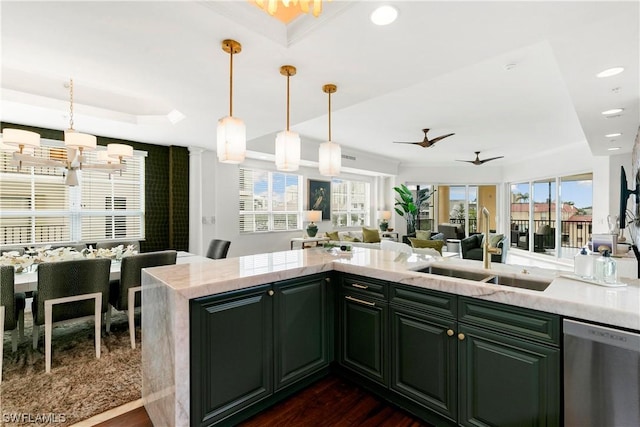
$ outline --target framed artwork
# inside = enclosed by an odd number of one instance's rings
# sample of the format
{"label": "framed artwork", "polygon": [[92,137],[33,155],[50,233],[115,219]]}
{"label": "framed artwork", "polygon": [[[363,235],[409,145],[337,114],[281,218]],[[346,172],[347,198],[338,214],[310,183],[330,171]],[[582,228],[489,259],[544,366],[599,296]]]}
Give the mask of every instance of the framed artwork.
{"label": "framed artwork", "polygon": [[331,210],[330,211],[331,191],[331,181],[323,181],[308,179],[308,210],[322,210],[322,220],[330,220]]}

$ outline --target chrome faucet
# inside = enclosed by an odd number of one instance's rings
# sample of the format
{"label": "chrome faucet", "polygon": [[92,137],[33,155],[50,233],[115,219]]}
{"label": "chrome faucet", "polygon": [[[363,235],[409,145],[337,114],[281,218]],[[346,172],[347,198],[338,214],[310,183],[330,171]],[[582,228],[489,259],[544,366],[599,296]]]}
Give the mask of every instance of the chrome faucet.
{"label": "chrome faucet", "polygon": [[484,231],[483,229],[484,236],[483,241],[483,269],[491,269],[491,254],[501,254],[502,252],[500,248],[489,248],[489,231],[490,227],[489,220],[489,212],[487,208],[483,206],[482,210],[483,224]]}

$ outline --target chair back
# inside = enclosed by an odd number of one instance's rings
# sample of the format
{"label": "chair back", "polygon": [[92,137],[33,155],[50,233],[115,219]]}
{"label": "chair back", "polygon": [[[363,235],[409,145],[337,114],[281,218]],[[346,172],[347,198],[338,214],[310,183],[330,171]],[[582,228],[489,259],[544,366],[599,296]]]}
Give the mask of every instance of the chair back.
{"label": "chair back", "polygon": [[380,250],[388,250],[403,253],[410,254],[414,253],[413,252],[412,248],[408,245],[404,243],[397,242],[389,240],[381,240],[380,245]]}
{"label": "chair back", "polygon": [[[102,292],[102,313],[106,313],[108,305],[109,291],[109,282],[111,259],[88,259],[43,263],[38,266],[38,278],[37,291],[34,292],[33,311],[34,325],[44,325],[44,304],[46,300],[98,292]],[[53,309],[53,322],[94,315],[94,301],[89,300],[55,305]]]}
{"label": "chair back", "polygon": [[231,241],[217,239],[213,239],[210,243],[206,255],[207,258],[214,259],[221,259],[226,258],[228,253]]}
{"label": "chair back", "polygon": [[111,249],[118,246],[122,245],[126,249],[129,245],[133,246],[135,251],[140,251],[140,245],[139,241],[136,240],[132,241],[100,241],[96,243],[95,249]]}
{"label": "chair back", "polygon": [[[172,265],[176,263],[177,255],[177,251],[172,250],[152,252],[123,257],[121,261],[121,270],[119,284],[117,288],[112,287],[112,294],[109,301],[118,310],[128,310],[128,288],[135,287],[141,286],[141,272],[143,268],[147,268],[166,265]],[[136,293],[136,297],[135,306],[140,306],[140,293]]]}
{"label": "chair back", "polygon": [[0,305],[5,307],[4,324],[4,330],[7,331],[15,329],[17,325],[17,320],[15,316],[16,306],[15,308],[14,285],[14,277],[15,271],[13,266],[0,266]]}

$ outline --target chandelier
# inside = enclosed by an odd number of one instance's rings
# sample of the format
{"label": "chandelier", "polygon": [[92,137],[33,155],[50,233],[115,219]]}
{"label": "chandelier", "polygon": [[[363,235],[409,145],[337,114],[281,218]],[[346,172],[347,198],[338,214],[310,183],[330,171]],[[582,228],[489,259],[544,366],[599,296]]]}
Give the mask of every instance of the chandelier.
{"label": "chandelier", "polygon": [[275,161],[277,170],[282,171],[295,171],[299,169],[300,159],[300,139],[299,134],[290,130],[290,77],[296,75],[296,67],[289,65],[283,65],[280,69],[280,73],[287,77],[287,98],[286,130],[278,133],[276,137],[275,148]]}
{"label": "chandelier", "polygon": [[246,154],[246,128],[244,122],[240,119],[233,116],[233,56],[240,53],[242,48],[241,44],[235,40],[227,39],[222,42],[222,50],[230,55],[229,101],[229,115],[218,120],[217,128],[217,156],[220,163],[238,164],[244,161]]}
{"label": "chandelier", "polygon": [[331,126],[331,94],[337,92],[337,86],[333,84],[327,84],[323,86],[323,92],[327,93],[329,101],[328,104],[328,141],[320,144],[319,151],[319,170],[322,175],[327,176],[337,176],[340,174],[341,164],[341,149],[339,145],[332,141]]}
{"label": "chandelier", "polygon": [[64,131],[64,141],[66,150],[50,150],[49,155],[45,157],[36,155],[35,149],[40,147],[41,134],[20,129],[6,128],[2,130],[2,142],[0,150],[12,152],[12,164],[17,166],[19,172],[23,166],[33,166],[56,167],[65,169],[65,184],[72,186],[78,185],[77,174],[77,169],[94,169],[103,170],[109,173],[124,170],[125,166],[122,160],[133,156],[133,147],[123,144],[107,144],[107,151],[98,151],[96,157],[100,163],[87,163],[84,155],[85,151],[95,150],[97,138],[93,135],[77,132],[74,128],[73,91],[73,79],[70,79],[69,85],[70,95],[70,119],[69,128]]}
{"label": "chandelier", "polygon": [[322,11],[322,0],[253,0],[256,4],[271,15],[275,15],[279,5],[286,8],[299,6],[300,10],[305,13],[309,13],[311,4],[312,8],[312,13],[314,17],[318,17]]}

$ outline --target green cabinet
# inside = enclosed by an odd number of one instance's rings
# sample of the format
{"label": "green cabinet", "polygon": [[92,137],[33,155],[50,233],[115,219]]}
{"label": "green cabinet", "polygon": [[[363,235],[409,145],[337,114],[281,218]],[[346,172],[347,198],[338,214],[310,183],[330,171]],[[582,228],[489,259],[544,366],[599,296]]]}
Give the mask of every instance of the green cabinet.
{"label": "green cabinet", "polygon": [[222,296],[192,300],[190,312],[191,332],[190,370],[191,392],[191,425],[212,425],[230,415],[270,395],[273,390],[273,375],[272,298],[268,295],[272,285],[264,285],[245,291]]}
{"label": "green cabinet", "polygon": [[560,426],[560,322],[556,315],[399,284],[390,284],[390,388],[402,399],[406,399],[452,422],[465,426]]}
{"label": "green cabinet", "polygon": [[192,300],[190,310],[190,342],[191,424],[204,426],[235,423],[288,395],[288,390],[314,374],[328,367],[332,357],[333,306],[330,302],[327,275],[320,274],[252,288],[246,290]]}
{"label": "green cabinet", "polygon": [[371,279],[359,278],[355,276],[344,276],[338,301],[339,313],[339,353],[338,362],[342,366],[384,386],[388,385],[387,328],[388,305],[385,300],[386,296],[386,284]]}

